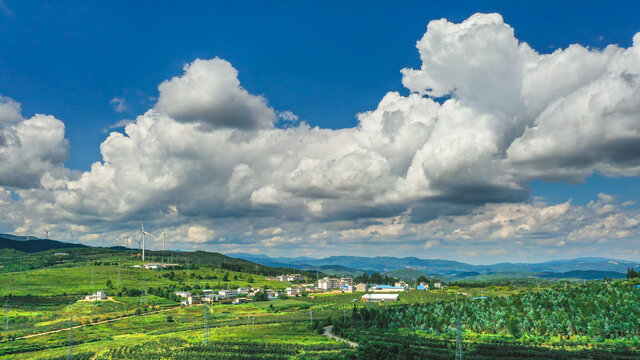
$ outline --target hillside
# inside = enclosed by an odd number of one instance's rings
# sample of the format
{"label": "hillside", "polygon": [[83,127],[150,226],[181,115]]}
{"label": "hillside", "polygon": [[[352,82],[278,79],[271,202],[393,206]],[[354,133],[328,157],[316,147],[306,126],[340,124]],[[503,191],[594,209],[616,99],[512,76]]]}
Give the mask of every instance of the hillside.
{"label": "hillside", "polygon": [[86,245],[67,243],[54,240],[40,239],[26,239],[20,240],[15,237],[13,239],[3,234],[4,235],[0,235],[0,249],[14,249],[23,252],[37,252],[55,249],[60,249],[84,247]]}

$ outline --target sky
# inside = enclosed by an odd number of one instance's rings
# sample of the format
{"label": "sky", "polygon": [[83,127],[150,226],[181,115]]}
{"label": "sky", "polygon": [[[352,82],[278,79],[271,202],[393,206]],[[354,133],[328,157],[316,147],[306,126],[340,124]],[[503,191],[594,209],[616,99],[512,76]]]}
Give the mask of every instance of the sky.
{"label": "sky", "polygon": [[590,256],[638,260],[640,224],[640,33],[640,5],[637,1],[593,2],[457,2],[455,8],[446,3],[414,2],[302,2],[298,1],[222,3],[204,2],[121,2],[97,3],[0,0],[0,232],[43,237],[48,228],[51,238],[94,245],[133,244],[142,221],[155,238],[147,247],[160,247],[160,234],[165,232],[170,249],[258,253],[282,256],[385,255],[451,259],[480,264],[504,261],[533,261]]}

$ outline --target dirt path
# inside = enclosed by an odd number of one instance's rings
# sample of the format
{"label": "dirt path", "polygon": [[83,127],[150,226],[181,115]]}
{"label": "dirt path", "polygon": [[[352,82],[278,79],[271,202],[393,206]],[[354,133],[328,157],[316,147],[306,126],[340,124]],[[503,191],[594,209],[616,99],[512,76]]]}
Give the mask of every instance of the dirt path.
{"label": "dirt path", "polygon": [[357,343],[337,336],[332,332],[333,325],[329,325],[324,327],[324,331],[323,335],[328,338],[347,343],[349,346],[353,347],[357,347],[358,345]]}
{"label": "dirt path", "polygon": [[[176,309],[178,307],[169,308],[153,311],[138,315],[129,315],[101,321],[73,326],[72,328],[75,329],[81,328],[87,326],[92,326],[112,322],[130,318],[133,317],[137,317],[149,315],[158,313],[170,310]],[[38,333],[31,334],[20,337],[15,338],[14,340],[18,340],[30,338],[69,330],[69,326],[64,328]]]}

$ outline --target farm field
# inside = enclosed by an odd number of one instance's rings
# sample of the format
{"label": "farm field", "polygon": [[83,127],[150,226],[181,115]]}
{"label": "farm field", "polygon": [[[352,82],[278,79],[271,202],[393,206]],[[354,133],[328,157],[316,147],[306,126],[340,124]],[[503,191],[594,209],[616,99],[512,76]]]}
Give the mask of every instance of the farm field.
{"label": "farm field", "polygon": [[[184,307],[173,293],[177,290],[188,290],[197,295],[202,289],[222,290],[248,286],[281,290],[292,284],[266,280],[262,273],[273,270],[264,268],[252,273],[231,270],[221,263],[194,262],[175,270],[150,270],[132,266],[142,263],[128,252],[79,249],[73,261],[46,265],[39,268],[0,272],[0,291],[6,324],[0,336],[0,359],[119,359],[386,359],[417,359],[429,354],[430,358],[451,358],[455,350],[455,316],[458,311],[462,313],[463,335],[467,358],[484,359],[497,348],[506,349],[503,358],[533,357],[550,358],[608,358],[630,359],[639,356],[638,318],[632,317],[616,317],[616,307],[632,315],[635,304],[640,303],[640,292],[628,281],[570,283],[452,284],[448,287],[429,291],[410,290],[402,293],[396,303],[365,303],[358,301],[364,293],[337,293],[317,294],[241,304],[217,303]],[[355,348],[323,336],[323,328],[330,325],[336,334],[360,344]],[[99,289],[106,290],[108,301],[89,302],[78,300]],[[41,265],[50,253],[28,255]]]}

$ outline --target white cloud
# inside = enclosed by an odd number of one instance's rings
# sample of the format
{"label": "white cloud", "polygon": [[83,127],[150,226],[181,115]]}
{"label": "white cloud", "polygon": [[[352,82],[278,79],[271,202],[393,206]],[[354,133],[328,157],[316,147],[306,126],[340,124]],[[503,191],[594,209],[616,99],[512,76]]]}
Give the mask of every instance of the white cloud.
{"label": "white cloud", "polygon": [[[55,152],[65,145],[63,123],[41,114],[15,124],[19,106],[6,100],[0,103],[0,120],[9,123],[4,128],[39,123],[50,139],[39,132],[30,136],[55,156],[49,162],[40,150],[33,157],[45,164],[32,171],[42,177],[42,189],[18,192],[29,215],[51,222],[98,223],[156,219],[159,225],[169,223],[181,229],[192,221],[213,223],[227,218],[224,228],[216,227],[216,234],[226,238],[225,246],[254,246],[258,240],[275,248],[284,244],[304,244],[304,235],[314,240],[313,247],[329,246],[337,239],[354,244],[365,241],[414,241],[433,250],[444,248],[452,241],[480,239],[503,241],[557,231],[569,241],[570,227],[553,220],[571,218],[574,209],[569,202],[551,206],[523,203],[529,196],[528,182],[535,178],[580,181],[596,170],[613,175],[637,175],[640,164],[640,34],[634,37],[634,46],[624,49],[613,45],[598,51],[575,45],[544,55],[514,37],[514,30],[497,14],[477,14],[458,25],[444,20],[432,21],[417,46],[422,62],[420,69],[403,69],[403,83],[412,94],[386,93],[375,109],[358,114],[358,126],[335,130],[308,126],[289,111],[275,112],[264,97],[251,94],[241,86],[236,69],[224,59],[196,60],[184,66],[184,73],[160,84],[157,104],[124,127],[124,133],[112,132],[100,147],[103,161],[92,164],[91,170],[75,175],[60,169],[67,153]],[[615,200],[602,198],[586,210],[595,223],[621,211]],[[624,219],[608,220],[617,230],[605,233],[618,238],[636,230],[621,227]],[[237,234],[260,234],[260,228],[280,228],[284,231],[267,239]],[[175,238],[212,240],[215,236],[184,236],[185,230]],[[274,127],[279,118],[293,123],[285,128]],[[21,153],[11,153],[11,161],[25,162]],[[246,228],[248,217],[256,230]],[[431,97],[448,97],[440,103]]]}
{"label": "white cloud", "polygon": [[119,97],[115,97],[110,100],[110,103],[113,107],[115,112],[119,113],[127,111],[129,109],[125,98]]}
{"label": "white cloud", "polygon": [[276,118],[274,110],[268,106],[266,100],[262,97],[249,94],[240,84],[237,71],[225,60],[216,58],[211,60],[204,60],[198,59],[184,67],[184,75],[163,82],[159,87],[160,95],[156,105],[158,111],[165,113],[180,122],[197,123],[208,129],[223,128],[237,128],[246,129],[271,127]]}
{"label": "white cloud", "polygon": [[0,96],[0,186],[19,188],[26,188],[38,186],[43,175],[50,172],[60,175],[65,172],[61,167],[62,163],[68,158],[68,142],[64,137],[65,127],[63,123],[52,116],[37,114],[27,120],[22,117],[20,104],[8,98]]}
{"label": "white cloud", "polygon": [[284,111],[279,111],[278,110],[277,115],[281,120],[294,123],[298,121],[299,119],[299,117],[295,114],[292,112],[288,110]]}

